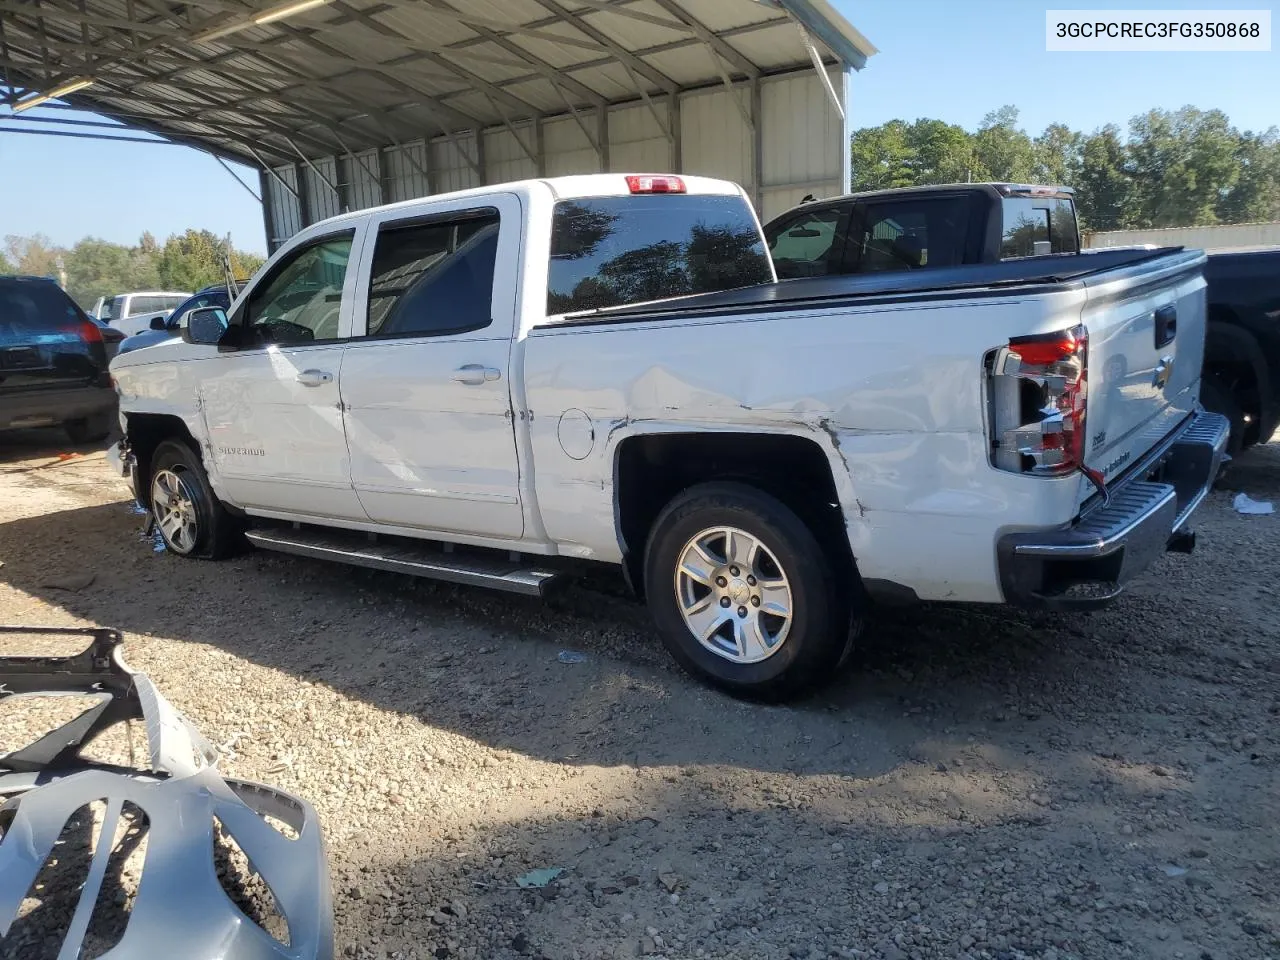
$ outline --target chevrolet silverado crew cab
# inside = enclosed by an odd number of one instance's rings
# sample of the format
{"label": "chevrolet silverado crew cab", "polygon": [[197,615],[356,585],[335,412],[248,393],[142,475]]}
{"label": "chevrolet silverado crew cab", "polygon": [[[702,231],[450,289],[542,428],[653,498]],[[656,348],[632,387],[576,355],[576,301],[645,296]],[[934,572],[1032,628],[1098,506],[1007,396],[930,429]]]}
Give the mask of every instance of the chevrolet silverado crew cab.
{"label": "chevrolet silverado crew cab", "polygon": [[977,267],[963,275],[912,273],[777,282],[758,220],[739,186],[699,177],[591,175],[492,186],[347,214],[306,228],[276,252],[228,309],[193,310],[179,339],[119,356],[113,364],[125,436],[116,456],[173,554],[219,559],[246,542],[262,548],[540,595],[579,560],[616,565],[648,603],[664,644],[685,668],[737,694],[774,699],[800,694],[834,674],[876,597],[1069,607],[1105,603],[1165,549],[1191,547],[1188,519],[1215,478],[1228,432],[1224,418],[1201,411],[1197,398],[1205,319],[1203,254],[1146,250],[1105,252],[1045,268],[1036,259]]}

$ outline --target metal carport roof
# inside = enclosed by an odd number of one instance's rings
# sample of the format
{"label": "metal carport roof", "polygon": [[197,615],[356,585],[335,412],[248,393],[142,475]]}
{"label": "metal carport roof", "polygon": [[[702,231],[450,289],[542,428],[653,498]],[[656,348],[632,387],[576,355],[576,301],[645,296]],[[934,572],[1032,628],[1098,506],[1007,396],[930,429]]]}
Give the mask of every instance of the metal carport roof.
{"label": "metal carport roof", "polygon": [[[0,59],[10,106],[90,78],[93,83],[63,98],[72,104],[260,168],[319,156],[342,155],[422,137],[501,126],[511,130],[519,121],[570,115],[593,141],[585,116],[613,104],[636,101],[647,103],[691,89],[750,80],[803,67],[815,58],[859,69],[875,49],[824,0],[287,0],[272,6],[229,0],[0,0]],[[527,134],[515,138],[529,154],[536,149]]]}

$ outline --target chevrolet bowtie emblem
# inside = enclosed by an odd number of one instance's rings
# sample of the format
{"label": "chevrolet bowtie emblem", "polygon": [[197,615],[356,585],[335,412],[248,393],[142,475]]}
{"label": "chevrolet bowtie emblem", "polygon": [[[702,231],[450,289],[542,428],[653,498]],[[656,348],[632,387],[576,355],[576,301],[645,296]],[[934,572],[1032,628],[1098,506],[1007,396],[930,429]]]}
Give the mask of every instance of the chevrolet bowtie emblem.
{"label": "chevrolet bowtie emblem", "polygon": [[1158,388],[1163,388],[1169,383],[1174,365],[1175,359],[1172,355],[1167,355],[1162,357],[1153,374],[1153,385]]}

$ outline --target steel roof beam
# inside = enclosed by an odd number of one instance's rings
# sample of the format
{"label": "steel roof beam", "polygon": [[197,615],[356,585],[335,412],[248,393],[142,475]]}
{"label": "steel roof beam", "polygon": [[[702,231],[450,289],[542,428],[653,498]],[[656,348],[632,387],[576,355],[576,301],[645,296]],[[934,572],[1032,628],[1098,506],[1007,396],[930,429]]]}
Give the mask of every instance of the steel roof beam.
{"label": "steel roof beam", "polygon": [[[482,36],[516,56],[535,69],[538,74],[555,86],[569,86],[580,98],[597,107],[606,104],[605,98],[563,71],[487,27],[467,24]],[[449,9],[452,13],[452,8],[442,6],[444,0],[427,0],[433,10]]]}
{"label": "steel roof beam", "polygon": [[[635,51],[637,56],[644,57],[702,45],[702,41],[691,35],[686,39],[667,42]],[[765,29],[774,28],[785,25],[787,21],[778,19],[745,25],[720,32],[721,37],[739,36]],[[563,68],[567,72],[575,72],[607,66],[615,62],[614,58],[601,58],[576,64]],[[531,74],[497,81],[500,86],[510,86],[528,82],[538,79],[536,75]],[[466,49],[471,45],[482,42],[482,38],[469,38],[448,46],[449,51]],[[693,88],[689,86],[680,86],[681,90]],[[447,93],[446,97],[456,95]]]}
{"label": "steel roof beam", "polygon": [[[85,12],[76,11],[73,15],[83,24],[123,30],[134,33],[158,34],[171,32],[167,29],[135,21],[103,16]],[[27,3],[19,3],[12,0],[3,0],[0,4],[0,13],[30,16],[39,8]]]}
{"label": "steel roof beam", "polygon": [[[425,53],[425,58],[451,70],[477,87],[502,100],[514,109],[526,112],[527,117],[537,116],[540,112],[537,107],[496,86],[486,79],[468,70],[463,66],[446,61],[437,53]],[[334,5],[350,12],[373,30],[390,36],[412,51],[412,43],[395,31],[385,25],[359,14],[340,0]],[[305,36],[304,41],[322,47],[331,53],[341,55],[342,51],[329,46],[311,36]],[[436,7],[430,7],[431,12],[440,12]]]}
{"label": "steel roof beam", "polygon": [[[601,31],[585,21],[578,15],[567,10],[556,0],[535,0],[543,7],[549,10],[564,22],[574,27],[605,46],[622,65],[627,68],[628,77],[632,77],[634,71],[656,85],[662,92],[671,93],[676,92],[677,86],[673,80],[624,48]],[[644,91],[636,84],[637,92],[644,96]]]}
{"label": "steel roof beam", "polygon": [[[138,87],[156,82],[143,69],[132,63],[117,63],[117,70],[130,71],[137,75],[128,77],[120,77],[115,83],[125,82],[132,85],[129,89],[129,94],[145,102],[155,102],[155,96]],[[218,101],[211,101],[203,94],[209,88],[202,86],[192,89],[180,83],[170,82],[166,84],[171,90],[191,96],[198,103],[209,104],[219,106]],[[246,116],[252,117],[257,116],[268,122],[280,120],[279,114],[271,116],[257,114],[247,111],[240,111]],[[259,92],[255,99],[262,99],[265,95]],[[26,30],[31,30],[24,24],[17,25]],[[241,90],[252,89],[239,84]],[[61,45],[62,41],[53,41],[56,45]],[[78,47],[82,45],[78,44],[67,44]]]}
{"label": "steel roof beam", "polygon": [[659,6],[668,12],[675,18],[686,24],[696,37],[722,59],[742,73],[749,79],[757,79],[761,72],[751,61],[672,0],[652,0]]}
{"label": "steel roof beam", "polygon": [[[333,146],[308,135],[300,129],[286,126],[282,127],[271,118],[258,115],[267,128],[290,133],[302,137],[328,151],[334,150]],[[232,76],[234,86],[252,95],[242,101],[236,102],[236,106],[242,108],[244,103],[265,98],[270,100],[279,95],[271,91],[258,89]],[[322,112],[300,106],[302,110],[323,122],[314,122],[307,125],[321,128],[330,134],[340,144],[342,139],[326,124],[334,118]],[[205,97],[181,83],[176,83],[171,80],[166,84],[173,89],[193,97],[197,102],[210,103]],[[129,62],[134,57],[121,57],[116,60],[117,65],[124,65],[143,74],[143,78],[135,82],[135,93],[137,84],[155,82],[148,75]],[[176,59],[189,59],[193,67],[198,65],[199,61],[184,52],[172,50],[155,51]],[[383,135],[391,135],[375,118],[371,121]],[[333,93],[346,98],[346,92],[324,85]],[[240,113],[249,116],[255,115],[240,108]],[[100,43],[110,43],[112,38],[103,38]],[[286,65],[285,71],[297,69]],[[322,86],[324,81],[318,81]],[[201,85],[200,90],[206,89]]]}

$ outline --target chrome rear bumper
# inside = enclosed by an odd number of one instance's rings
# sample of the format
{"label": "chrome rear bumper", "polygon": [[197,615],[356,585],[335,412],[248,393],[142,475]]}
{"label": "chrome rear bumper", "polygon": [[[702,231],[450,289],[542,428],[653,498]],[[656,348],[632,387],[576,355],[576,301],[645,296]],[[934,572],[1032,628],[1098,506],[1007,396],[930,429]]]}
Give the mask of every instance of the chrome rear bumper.
{"label": "chrome rear bumper", "polygon": [[1160,554],[1170,549],[1189,551],[1195,539],[1184,527],[1192,514],[1208,494],[1224,460],[1230,425],[1226,417],[1204,411],[1191,415],[1108,491],[1109,499],[1095,498],[1072,524],[1056,530],[1011,533],[1000,539],[997,549],[1002,588],[1007,602],[1024,607],[1087,607],[1103,605],[1119,595],[1127,583],[1146,569]]}

